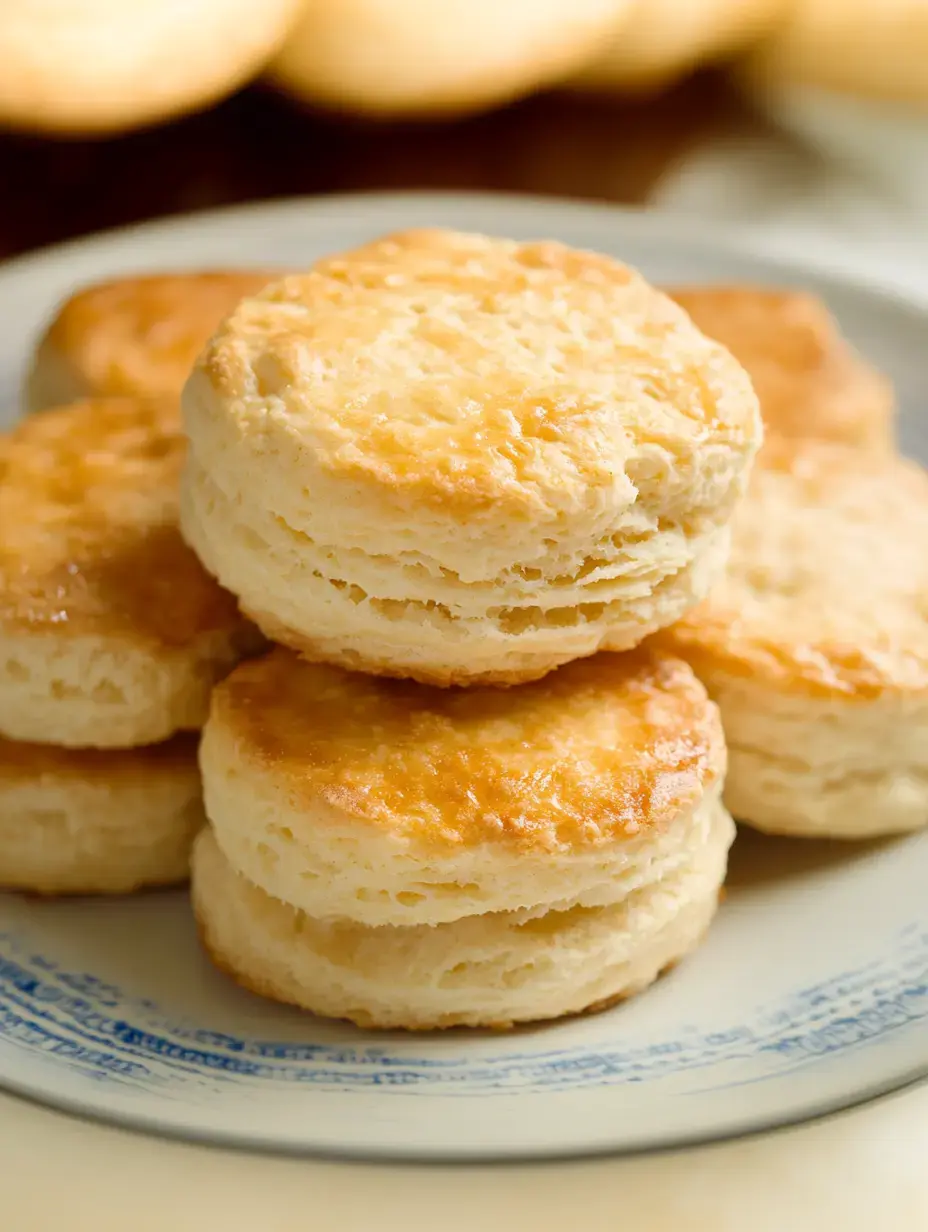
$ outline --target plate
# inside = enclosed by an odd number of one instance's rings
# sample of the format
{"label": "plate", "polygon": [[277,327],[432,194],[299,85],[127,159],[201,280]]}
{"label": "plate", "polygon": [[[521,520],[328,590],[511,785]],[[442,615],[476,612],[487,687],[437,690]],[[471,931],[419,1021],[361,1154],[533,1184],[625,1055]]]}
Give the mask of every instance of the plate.
{"label": "plate", "polygon": [[[184,893],[146,894],[127,900],[40,901],[0,895],[0,1086],[66,1110],[185,1138],[257,1149],[420,1160],[501,1160],[637,1151],[705,1142],[797,1122],[862,1102],[928,1076],[928,833],[870,846],[788,842],[742,832],[734,847],[728,897],[705,945],[646,994],[604,1014],[506,1034],[373,1035],[266,1003],[235,988],[201,956]],[[902,405],[902,439],[908,452],[926,458],[928,436],[920,402],[928,385],[928,307],[887,292],[736,248],[710,230],[610,208],[502,196],[359,196],[249,207],[121,232],[19,260],[0,269],[4,330],[0,343],[0,390],[10,416],[32,338],[57,301],[82,282],[122,272],[228,264],[308,264],[318,256],[403,225],[447,225],[521,237],[551,237],[619,255],[658,281],[736,280],[809,286],[827,298],[848,333],[896,381]]]}

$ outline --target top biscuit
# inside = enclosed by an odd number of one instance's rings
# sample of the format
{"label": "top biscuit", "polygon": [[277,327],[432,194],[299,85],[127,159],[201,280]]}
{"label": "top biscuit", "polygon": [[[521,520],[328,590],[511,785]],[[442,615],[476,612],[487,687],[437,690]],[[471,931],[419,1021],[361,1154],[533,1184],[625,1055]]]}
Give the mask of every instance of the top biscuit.
{"label": "top biscuit", "polygon": [[185,449],[174,405],[127,399],[90,401],[28,417],[0,440],[0,734],[12,739],[76,746],[124,747],[154,742],[203,723],[211,687],[256,640],[230,595],[218,588],[183,542],[177,527],[177,484]]}
{"label": "top biscuit", "polygon": [[245,296],[254,294],[275,277],[272,272],[259,270],[162,274],[124,278],[93,285],[76,293],[61,306],[39,344],[26,387],[26,404],[31,411],[56,406],[87,397],[136,395],[155,396],[178,395],[199,352],[224,316]]}
{"label": "top biscuit", "polygon": [[728,571],[706,602],[661,636],[664,643],[688,660],[713,691],[720,680],[744,680],[779,693],[852,702],[926,694],[928,683],[928,479],[920,465],[898,458],[875,459],[856,449],[817,442],[769,443],[755,471],[748,496],[737,514]]}
{"label": "top biscuit", "polygon": [[854,352],[842,335],[825,305],[815,296],[804,292],[744,286],[709,286],[670,290],[670,294],[688,313],[698,328],[727,347],[749,373],[759,398],[766,429],[770,434],[792,438],[817,438],[885,452],[893,450],[894,396],[890,381]]}
{"label": "top biscuit", "polygon": [[520,682],[599,648],[625,649],[673,619],[703,593],[724,552],[724,530],[761,435],[757,403],[746,374],[722,347],[704,338],[672,302],[613,259],[551,243],[524,244],[450,232],[423,231],[389,237],[284,280],[240,304],[207,346],[184,392],[184,414],[192,446],[182,507],[184,532],[207,565],[269,633],[312,657],[437,683]]}

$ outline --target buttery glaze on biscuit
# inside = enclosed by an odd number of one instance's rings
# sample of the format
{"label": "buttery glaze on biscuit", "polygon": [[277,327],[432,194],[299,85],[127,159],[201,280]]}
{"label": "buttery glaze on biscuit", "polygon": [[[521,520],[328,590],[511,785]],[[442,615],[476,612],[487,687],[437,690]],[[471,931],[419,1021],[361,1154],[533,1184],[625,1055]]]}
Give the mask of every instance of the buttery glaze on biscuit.
{"label": "buttery glaze on biscuit", "polygon": [[598,649],[627,650],[703,596],[726,552],[727,524],[760,439],[758,407],[746,375],[722,348],[704,338],[673,303],[615,260],[549,243],[522,244],[447,231],[401,233],[332,259],[242,302],[206,348],[184,391],[184,417],[192,446],[183,484],[182,523],[188,543],[270,637],[317,661],[436,684],[521,683]]}
{"label": "buttery glaze on biscuit", "polygon": [[9,738],[78,746],[127,746],[150,743],[203,723],[211,685],[259,640],[238,612],[234,598],[217,586],[182,540],[177,526],[178,480],[185,450],[175,403],[127,399],[93,400],[30,416],[0,440],[0,731]]}
{"label": "buttery glaze on biscuit", "polygon": [[830,440],[888,453],[894,450],[895,398],[891,382],[856,353],[845,340],[824,303],[811,293],[744,286],[695,286],[669,292],[702,331],[727,347],[752,378],[768,433],[789,438]]}
{"label": "buttery glaze on biscuit", "polygon": [[31,417],[0,440],[0,627],[5,633],[51,629],[76,635],[91,633],[166,647],[184,646],[197,636],[227,628],[238,621],[235,599],[212,582],[177,531],[177,487],[186,449],[174,403],[117,399],[91,401]]}
{"label": "buttery glaze on biscuit", "polygon": [[26,401],[32,411],[88,397],[140,395],[149,396],[178,396],[197,356],[217,326],[242,298],[256,293],[276,276],[272,271],[244,270],[149,275],[118,279],[89,286],[73,295],[59,310],[39,344],[27,384]]}
{"label": "buttery glaze on biscuit", "polygon": [[719,724],[699,685],[683,662],[641,651],[580,661],[516,691],[428,689],[410,682],[383,681],[324,666],[295,664],[290,653],[278,648],[270,657],[242,665],[214,694],[212,717],[247,761],[285,787],[290,799],[324,804],[333,811],[426,845],[503,844],[553,851],[608,844],[666,824],[682,810],[695,805],[720,772]]}
{"label": "buttery glaze on biscuit", "polygon": [[226,859],[264,891],[318,918],[349,918],[365,925],[431,925],[497,910],[556,910],[610,904],[659,881],[703,844],[721,793],[726,754],[717,712],[687,665],[646,651],[584,659],[519,690],[439,690],[363,676],[302,662],[280,647],[268,656],[239,667],[215,692],[200,752],[207,812]]}

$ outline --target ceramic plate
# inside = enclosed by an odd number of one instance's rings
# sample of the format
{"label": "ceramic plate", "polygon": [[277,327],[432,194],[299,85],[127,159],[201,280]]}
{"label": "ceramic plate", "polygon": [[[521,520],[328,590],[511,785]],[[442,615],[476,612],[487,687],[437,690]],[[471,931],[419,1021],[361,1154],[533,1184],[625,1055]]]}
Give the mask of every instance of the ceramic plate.
{"label": "ceramic plate", "polygon": [[[208,965],[198,947],[184,893],[146,894],[127,901],[40,901],[0,895],[0,1085],[62,1108],[191,1139],[281,1150],[430,1160],[552,1157],[677,1146],[771,1128],[853,1105],[928,1074],[928,833],[896,842],[862,846],[773,841],[743,831],[733,851],[730,890],[716,925],[698,953],[642,997],[600,1015],[509,1034],[373,1035],[274,1006],[241,992]],[[905,448],[924,457],[927,437],[921,402],[928,384],[928,316],[924,307],[886,293],[732,248],[720,237],[659,219],[600,207],[496,197],[384,196],[278,204],[213,214],[84,241],[0,269],[0,382],[11,416],[30,341],[56,301],[81,282],[131,270],[251,263],[301,264],[400,225],[441,224],[521,237],[550,237],[617,254],[656,280],[742,280],[809,285],[827,298],[847,331],[898,383]]]}

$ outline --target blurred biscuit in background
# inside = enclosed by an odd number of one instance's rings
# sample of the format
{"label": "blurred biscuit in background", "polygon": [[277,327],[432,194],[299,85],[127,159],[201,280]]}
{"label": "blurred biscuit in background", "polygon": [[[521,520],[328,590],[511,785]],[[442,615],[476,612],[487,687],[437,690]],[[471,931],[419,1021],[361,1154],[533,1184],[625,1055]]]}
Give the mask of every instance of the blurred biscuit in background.
{"label": "blurred biscuit in background", "polygon": [[783,11],[787,0],[635,0],[630,12],[619,16],[606,42],[595,57],[570,82],[571,87],[597,92],[648,93],[658,91],[703,63],[718,61],[738,51],[772,27]]}
{"label": "blurred biscuit in background", "polygon": [[61,305],[39,343],[26,383],[25,402],[30,411],[57,406],[83,398],[112,395],[179,395],[193,362],[219,323],[243,297],[256,293],[276,276],[272,271],[245,270],[158,274],[116,279],[83,288]]}
{"label": "blurred biscuit in background", "polygon": [[178,527],[178,479],[186,449],[175,402],[114,399],[85,402],[29,416],[0,440],[0,734],[10,739],[82,747],[129,747],[162,741],[178,731],[199,729],[206,716],[211,688],[259,639],[240,614],[234,599],[217,585],[182,541]]}
{"label": "blurred biscuit in background", "polygon": [[82,0],[78,4],[37,3],[33,0],[3,0],[0,10],[0,124],[41,132],[73,134],[115,132],[155,122],[213,102],[246,82],[279,46],[298,16],[305,0],[186,0],[182,3],[159,0]]}
{"label": "blurred biscuit in background", "polygon": [[658,638],[662,645],[689,661],[720,707],[730,752],[724,800],[736,819],[770,832],[811,837],[868,838],[916,829],[928,823],[928,493],[928,474],[915,462],[824,442],[771,441],[764,449],[736,518],[728,571],[706,601]]}
{"label": "blurred biscuit in background", "polygon": [[363,0],[318,0],[306,6],[302,20],[270,67],[270,79],[291,95],[325,106],[384,117],[470,112],[501,103],[554,82],[593,56],[604,35],[629,6],[630,0]]}
{"label": "blurred biscuit in background", "polygon": [[0,739],[0,887],[50,895],[71,894],[128,893],[143,887],[174,884],[187,880],[191,845],[204,820],[195,737],[178,737],[165,744],[133,750],[72,750]]}
{"label": "blurred biscuit in background", "polygon": [[783,20],[746,61],[743,72],[747,80],[762,87],[811,86],[846,94],[924,105],[928,100],[928,5],[922,0],[796,0],[788,6]]}
{"label": "blurred biscuit in background", "polygon": [[743,286],[695,286],[668,290],[702,332],[724,345],[747,370],[760,401],[765,427],[770,435],[799,439],[818,438],[888,453],[894,449],[895,398],[890,380],[858,355],[839,331],[838,325],[821,299],[804,291]]}

